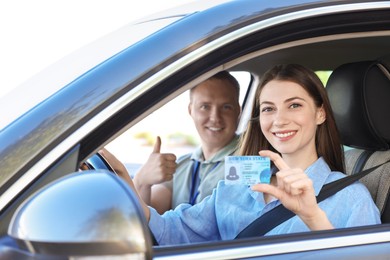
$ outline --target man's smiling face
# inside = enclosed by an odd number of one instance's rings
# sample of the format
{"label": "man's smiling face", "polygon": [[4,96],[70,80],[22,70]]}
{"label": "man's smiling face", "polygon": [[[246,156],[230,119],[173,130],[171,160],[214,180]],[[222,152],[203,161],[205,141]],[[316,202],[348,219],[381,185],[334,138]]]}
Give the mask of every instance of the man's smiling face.
{"label": "man's smiling face", "polygon": [[237,90],[226,81],[217,79],[209,79],[200,84],[192,90],[190,103],[188,108],[202,142],[203,147],[207,146],[209,149],[217,151],[229,143],[235,135],[241,111],[239,103]]}

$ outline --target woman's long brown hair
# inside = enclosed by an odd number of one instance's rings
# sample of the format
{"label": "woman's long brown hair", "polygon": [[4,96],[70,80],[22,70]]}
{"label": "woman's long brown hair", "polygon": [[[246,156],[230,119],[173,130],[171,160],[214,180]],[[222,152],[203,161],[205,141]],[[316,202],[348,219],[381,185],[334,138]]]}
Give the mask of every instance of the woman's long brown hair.
{"label": "woman's long brown hair", "polygon": [[258,155],[259,150],[270,150],[277,152],[267,140],[261,130],[259,121],[260,117],[260,108],[259,97],[264,86],[269,82],[273,80],[290,81],[298,84],[304,88],[313,99],[315,104],[319,109],[322,105],[326,115],[326,120],[320,125],[317,128],[315,140],[317,153],[320,158],[322,156],[332,171],[336,171],[345,172],[344,161],[344,155],[339,134],[327,94],[322,83],[316,74],[312,71],[298,64],[288,64],[286,65],[277,65],[265,73],[255,93],[255,100],[252,108],[251,117],[249,121],[245,132],[241,135],[238,154],[241,155]]}

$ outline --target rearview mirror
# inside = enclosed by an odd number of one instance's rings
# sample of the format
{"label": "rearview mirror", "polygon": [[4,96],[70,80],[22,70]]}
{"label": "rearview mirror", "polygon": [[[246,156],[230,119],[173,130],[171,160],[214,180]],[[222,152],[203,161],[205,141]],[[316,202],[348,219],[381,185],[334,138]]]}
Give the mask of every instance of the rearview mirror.
{"label": "rearview mirror", "polygon": [[19,246],[31,253],[56,256],[65,256],[69,257],[76,256],[125,256],[134,259],[152,259],[152,245],[150,233],[140,205],[135,194],[123,180],[108,171],[102,170],[97,171],[93,170],[74,173],[64,177],[46,186],[26,200],[17,210],[12,219],[7,233],[18,242]]}

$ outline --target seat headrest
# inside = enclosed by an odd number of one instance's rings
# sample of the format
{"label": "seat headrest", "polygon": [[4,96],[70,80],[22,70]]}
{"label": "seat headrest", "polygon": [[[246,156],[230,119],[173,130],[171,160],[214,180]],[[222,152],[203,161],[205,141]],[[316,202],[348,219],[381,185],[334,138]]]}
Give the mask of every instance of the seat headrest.
{"label": "seat headrest", "polygon": [[344,64],[335,69],[329,79],[326,88],[335,117],[336,123],[341,135],[341,138],[344,145],[367,150],[388,150],[390,142],[390,76],[388,63],[381,61],[364,61]]}

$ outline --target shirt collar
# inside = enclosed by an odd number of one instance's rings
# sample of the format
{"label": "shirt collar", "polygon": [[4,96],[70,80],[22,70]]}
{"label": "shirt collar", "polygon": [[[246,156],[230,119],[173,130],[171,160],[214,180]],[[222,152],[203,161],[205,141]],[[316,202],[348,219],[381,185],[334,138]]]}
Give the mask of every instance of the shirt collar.
{"label": "shirt collar", "polygon": [[233,139],[224,147],[220,150],[211,158],[207,161],[204,160],[203,152],[201,146],[197,147],[193,153],[192,152],[191,159],[194,160],[201,161],[205,163],[215,163],[221,161],[223,161],[227,155],[229,155],[233,154],[236,150],[239,138],[239,135],[235,135]]}
{"label": "shirt collar", "polygon": [[316,196],[318,195],[324,185],[325,185],[329,175],[331,174],[331,171],[328,165],[323,158],[324,157],[321,157],[311,165],[304,171],[313,182],[314,191]]}

